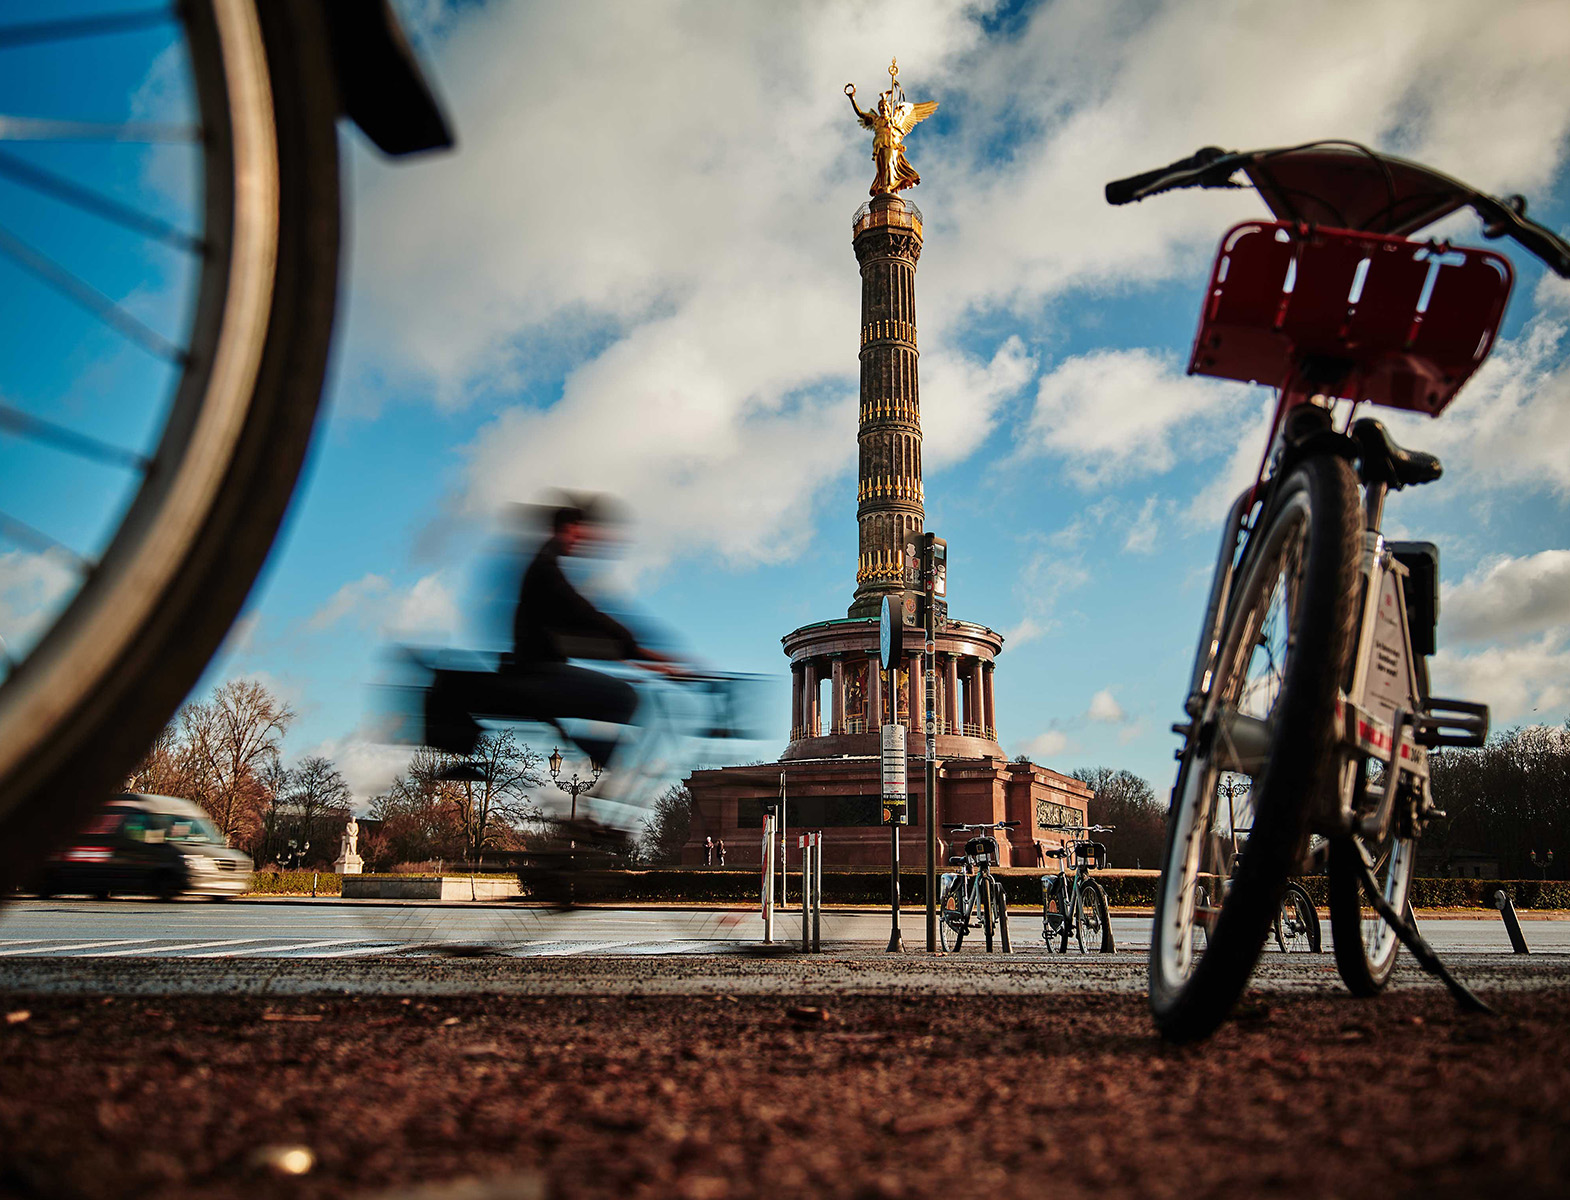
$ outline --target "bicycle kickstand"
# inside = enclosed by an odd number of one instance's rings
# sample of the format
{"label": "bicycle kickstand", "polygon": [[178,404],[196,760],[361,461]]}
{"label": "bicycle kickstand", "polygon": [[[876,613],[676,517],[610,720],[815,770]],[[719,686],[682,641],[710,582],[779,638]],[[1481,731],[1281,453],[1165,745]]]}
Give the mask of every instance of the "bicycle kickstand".
{"label": "bicycle kickstand", "polygon": [[1426,971],[1440,979],[1460,1008],[1465,1011],[1496,1015],[1495,1010],[1454,977],[1435,952],[1421,936],[1414,923],[1397,914],[1384,896],[1379,886],[1366,848],[1359,841],[1353,840],[1358,856],[1358,869],[1364,890],[1374,908]]}

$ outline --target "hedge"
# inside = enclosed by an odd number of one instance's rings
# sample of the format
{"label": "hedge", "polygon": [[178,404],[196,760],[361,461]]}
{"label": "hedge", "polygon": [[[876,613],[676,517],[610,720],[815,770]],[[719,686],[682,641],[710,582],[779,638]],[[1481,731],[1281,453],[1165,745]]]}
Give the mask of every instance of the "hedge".
{"label": "hedge", "polygon": [[[758,902],[760,883],[757,869],[657,868],[597,873],[595,892],[604,900],[679,903]],[[1412,904],[1419,908],[1492,908],[1495,891],[1504,890],[1518,909],[1570,909],[1570,881],[1417,878],[1413,883]],[[823,876],[823,901],[830,904],[887,904],[889,872],[876,870],[826,870]],[[252,878],[249,890],[252,894],[310,895],[315,874],[318,896],[338,896],[342,890],[338,874],[306,871],[258,871]],[[1113,907],[1147,908],[1153,906],[1158,873],[1108,870],[1093,873]],[[1030,907],[1041,903],[1040,872],[1015,868],[997,871],[1011,905]],[[924,904],[925,873],[920,870],[901,871],[901,898],[905,904]],[[1317,904],[1326,904],[1326,879],[1320,875],[1301,880]],[[785,904],[800,904],[799,874],[792,872]]]}
{"label": "hedge", "polygon": [[[665,868],[597,873],[595,890],[599,899],[612,901],[689,902],[758,902],[760,882],[756,869]],[[1492,908],[1495,891],[1504,890],[1519,909],[1570,909],[1570,883],[1558,881],[1417,878],[1410,899],[1417,908]],[[826,870],[823,874],[823,901],[827,904],[886,904],[889,897],[889,873],[875,870]],[[1154,903],[1158,872],[1105,870],[1093,873],[1113,907],[1150,908]],[[998,871],[1010,904],[1027,907],[1041,904],[1041,872],[1017,868]],[[904,904],[925,904],[925,873],[919,870],[901,871],[901,897]],[[1326,878],[1318,875],[1300,880],[1318,905],[1327,904]],[[799,874],[791,873],[784,904],[800,904]]]}
{"label": "hedge", "polygon": [[335,873],[304,870],[266,870],[254,872],[248,890],[251,894],[296,895],[312,895],[313,877],[316,881],[316,895],[336,896],[341,893],[341,877]]}

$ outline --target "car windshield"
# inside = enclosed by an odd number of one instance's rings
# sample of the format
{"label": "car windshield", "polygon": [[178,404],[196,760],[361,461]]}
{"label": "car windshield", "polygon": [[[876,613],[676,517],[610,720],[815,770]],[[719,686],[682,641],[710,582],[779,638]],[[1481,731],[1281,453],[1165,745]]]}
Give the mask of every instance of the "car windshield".
{"label": "car windshield", "polygon": [[178,843],[204,843],[223,844],[223,839],[214,826],[204,817],[195,817],[176,814],[153,814],[151,824],[164,830],[165,840]]}

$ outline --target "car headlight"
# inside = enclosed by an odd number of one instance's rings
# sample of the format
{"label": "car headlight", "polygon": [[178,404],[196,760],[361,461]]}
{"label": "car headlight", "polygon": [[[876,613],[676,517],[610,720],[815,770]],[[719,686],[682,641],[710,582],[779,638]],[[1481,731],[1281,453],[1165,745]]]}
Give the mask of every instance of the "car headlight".
{"label": "car headlight", "polygon": [[202,855],[185,855],[184,860],[186,865],[191,871],[204,873],[216,870],[216,865],[210,857]]}

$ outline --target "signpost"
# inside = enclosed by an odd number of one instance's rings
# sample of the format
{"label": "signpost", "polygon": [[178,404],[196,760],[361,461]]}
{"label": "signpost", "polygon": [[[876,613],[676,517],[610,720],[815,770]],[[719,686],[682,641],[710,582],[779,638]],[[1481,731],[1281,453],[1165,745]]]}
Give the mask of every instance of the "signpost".
{"label": "signpost", "polygon": [[889,672],[890,720],[881,727],[881,799],[882,821],[891,828],[891,933],[886,952],[903,952],[899,921],[899,827],[908,822],[908,794],[906,772],[906,729],[897,722],[896,678],[897,665],[901,659],[904,623],[903,600],[886,594],[880,613],[880,661],[882,669]]}
{"label": "signpost", "polygon": [[935,639],[939,603],[946,610],[946,541],[926,532],[923,536],[922,572],[925,644],[924,649],[925,705],[925,780],[924,813],[926,840],[926,876],[925,880],[927,949],[931,954],[938,951],[936,891],[936,857],[937,851],[936,818],[937,768],[935,739],[936,701]]}

